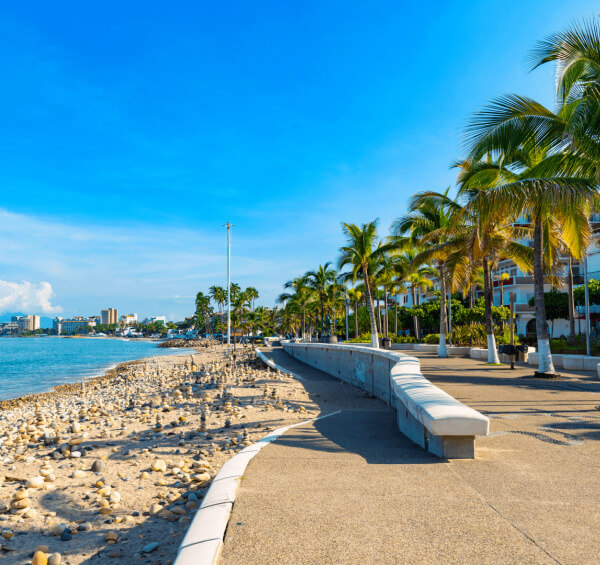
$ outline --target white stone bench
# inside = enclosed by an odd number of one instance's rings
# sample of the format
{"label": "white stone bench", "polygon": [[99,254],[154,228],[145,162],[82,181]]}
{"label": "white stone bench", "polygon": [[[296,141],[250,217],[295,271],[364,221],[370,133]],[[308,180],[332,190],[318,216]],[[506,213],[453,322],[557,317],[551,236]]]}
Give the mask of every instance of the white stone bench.
{"label": "white stone bench", "polygon": [[401,353],[353,345],[313,344],[296,344],[283,341],[284,350],[297,359],[353,385],[368,391],[396,408],[399,430],[416,443],[439,457],[450,458],[473,458],[475,454],[475,436],[489,434],[489,419],[485,416],[455,399],[434,385],[421,374],[419,359]]}

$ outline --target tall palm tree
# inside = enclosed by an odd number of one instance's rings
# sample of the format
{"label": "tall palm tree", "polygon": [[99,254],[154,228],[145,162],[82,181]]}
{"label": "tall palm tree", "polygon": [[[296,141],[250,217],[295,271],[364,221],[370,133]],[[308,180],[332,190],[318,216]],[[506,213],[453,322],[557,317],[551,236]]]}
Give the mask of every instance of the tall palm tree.
{"label": "tall palm tree", "polygon": [[478,193],[469,203],[484,222],[500,208],[514,219],[529,218],[533,228],[533,269],[536,324],[540,374],[555,374],[551,355],[544,299],[544,245],[548,240],[544,227],[553,224],[561,224],[563,236],[576,257],[584,255],[591,233],[585,211],[587,203],[597,198],[597,185],[594,178],[595,168],[593,161],[584,155],[571,151],[563,136],[569,132],[570,108],[562,107],[556,115],[533,100],[513,95],[508,95],[496,99],[473,117],[467,130],[467,139],[470,150],[470,158],[477,160],[489,154],[502,155],[502,173],[492,187]]}
{"label": "tall palm tree", "polygon": [[212,285],[209,290],[209,294],[214,303],[216,304],[219,309],[219,316],[222,322],[223,316],[223,310],[224,306],[227,301],[227,293],[226,289],[221,286]]}
{"label": "tall palm tree", "polygon": [[359,334],[358,314],[359,304],[362,298],[362,293],[359,289],[355,288],[348,288],[347,293],[348,299],[354,304],[353,309],[354,309],[355,325],[355,338],[358,338]]}
{"label": "tall palm tree", "polygon": [[457,220],[457,215],[461,209],[460,205],[448,197],[449,188],[442,194],[430,192],[419,193],[411,198],[407,215],[396,220],[392,226],[392,232],[395,237],[400,238],[408,236],[409,242],[421,248],[435,248],[434,252],[428,254],[420,253],[415,261],[417,265],[434,259],[439,272],[440,293],[440,335],[438,351],[438,357],[444,358],[448,356],[446,344],[446,339],[448,328],[446,298],[446,285],[449,277],[448,262],[451,257],[456,251],[448,237],[447,231]]}
{"label": "tall palm tree", "polygon": [[350,275],[353,283],[361,277],[365,286],[366,301],[370,319],[371,331],[371,344],[373,348],[379,348],[378,336],[373,303],[372,280],[374,273],[374,268],[381,256],[391,248],[390,244],[378,245],[377,227],[378,219],[360,226],[355,224],[343,223],[343,232],[346,238],[346,244],[341,249],[341,256],[339,262],[340,269],[347,265],[351,268]]}
{"label": "tall palm tree", "polygon": [[280,294],[277,301],[281,303],[292,301],[297,304],[301,311],[301,332],[302,342],[306,341],[306,308],[310,302],[314,299],[313,289],[309,285],[308,277],[305,275],[288,281],[284,284],[284,288],[289,289],[293,289],[292,293],[289,292]]}
{"label": "tall palm tree", "polygon": [[316,271],[310,271],[305,274],[308,287],[314,291],[318,297],[321,309],[320,323],[321,339],[324,336],[325,302],[328,289],[336,280],[336,271],[329,268],[332,262],[328,262],[323,265],[320,265]]}
{"label": "tall palm tree", "polygon": [[254,301],[258,299],[259,298],[259,294],[258,290],[254,287],[250,286],[245,289],[245,292],[247,296],[250,301],[252,310],[254,310]]}

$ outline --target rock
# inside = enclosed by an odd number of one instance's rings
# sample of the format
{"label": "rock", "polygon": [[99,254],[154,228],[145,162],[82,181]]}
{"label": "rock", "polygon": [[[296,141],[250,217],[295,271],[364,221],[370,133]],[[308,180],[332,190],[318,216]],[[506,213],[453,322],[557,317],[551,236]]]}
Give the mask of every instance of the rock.
{"label": "rock", "polygon": [[34,509],[28,509],[23,515],[24,517],[28,519],[35,518],[37,515],[37,511]]}
{"label": "rock", "polygon": [[34,553],[39,551],[45,553],[49,553],[49,547],[45,545],[40,545],[35,548]]}
{"label": "rock", "polygon": [[3,529],[0,534],[3,538],[8,540],[14,536],[14,534],[11,530],[7,529]]}
{"label": "rock", "polygon": [[69,529],[67,527],[62,533],[60,538],[62,542],[63,541],[70,541],[72,538],[72,534],[71,534]]}
{"label": "rock", "polygon": [[86,475],[85,471],[81,470],[75,470],[72,475],[72,478],[77,478],[77,479],[86,477]]}
{"label": "rock", "polygon": [[158,472],[165,472],[167,468],[167,465],[165,461],[160,459],[157,459],[152,462],[151,467],[153,471]]}
{"label": "rock", "polygon": [[156,503],[152,505],[150,509],[150,514],[152,515],[156,515],[164,508],[159,504]]}
{"label": "rock", "polygon": [[85,522],[81,524],[80,524],[77,529],[80,531],[91,531],[92,529],[92,524],[89,522]]}
{"label": "rock", "polygon": [[21,487],[16,491],[15,495],[15,499],[19,500],[21,499],[25,499],[29,494],[29,493],[28,489]]}
{"label": "rock", "polygon": [[110,543],[110,542],[114,543],[118,541],[118,537],[119,537],[117,532],[111,531],[112,532],[107,532],[105,536],[105,541]]}
{"label": "rock", "polygon": [[150,553],[154,551],[158,548],[159,544],[158,542],[153,542],[143,547],[142,552],[145,553]]}
{"label": "rock", "polygon": [[33,488],[37,489],[41,488],[44,484],[44,477],[40,476],[36,476],[31,478],[26,481],[26,487],[29,488]]}
{"label": "rock", "polygon": [[52,535],[58,536],[62,535],[63,531],[67,529],[67,525],[65,523],[61,523],[54,526],[51,531]]}
{"label": "rock", "polygon": [[79,451],[72,451],[71,453],[71,457],[74,458],[80,458],[81,456],[81,452]]}
{"label": "rock", "polygon": [[11,502],[11,507],[14,509],[24,509],[30,507],[31,503],[30,499],[26,498],[22,498],[24,499],[13,499]]}
{"label": "rock", "polygon": [[34,554],[32,561],[32,565],[47,565],[48,563],[48,559],[45,552],[40,551],[36,551]]}
{"label": "rock", "polygon": [[48,565],[61,565],[62,559],[61,554],[59,553],[53,553],[48,556]]}
{"label": "rock", "polygon": [[105,471],[107,466],[105,461],[101,460],[97,459],[99,460],[95,460],[93,464],[92,463],[91,471],[100,473]]}
{"label": "rock", "polygon": [[109,502],[114,504],[120,502],[121,498],[120,492],[114,491],[110,493]]}

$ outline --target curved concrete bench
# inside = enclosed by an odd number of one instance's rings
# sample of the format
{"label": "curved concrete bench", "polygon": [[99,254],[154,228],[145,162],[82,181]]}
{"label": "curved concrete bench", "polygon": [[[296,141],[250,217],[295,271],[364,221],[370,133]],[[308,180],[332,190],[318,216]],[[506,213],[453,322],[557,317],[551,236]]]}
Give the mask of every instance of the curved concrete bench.
{"label": "curved concrete bench", "polygon": [[475,436],[489,434],[489,419],[446,393],[434,385],[421,374],[419,359],[399,352],[372,349],[368,347],[326,344],[299,344],[282,341],[283,349],[297,359],[342,380],[369,392],[396,408],[399,429],[414,442],[438,456],[448,458],[473,458],[475,454]]}

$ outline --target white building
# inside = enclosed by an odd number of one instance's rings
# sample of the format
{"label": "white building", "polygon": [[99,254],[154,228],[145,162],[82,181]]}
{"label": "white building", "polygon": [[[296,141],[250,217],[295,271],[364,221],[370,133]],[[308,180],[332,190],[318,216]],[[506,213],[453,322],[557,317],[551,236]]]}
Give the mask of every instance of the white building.
{"label": "white building", "polygon": [[137,314],[133,313],[134,314],[123,315],[120,320],[125,326],[134,325],[138,324],[138,319]]}
{"label": "white building", "polygon": [[81,329],[86,327],[93,328],[96,326],[96,319],[93,317],[89,318],[79,317],[75,317],[71,319],[65,319],[58,317],[53,320],[53,328],[56,330],[58,335],[72,335],[80,332]]}

